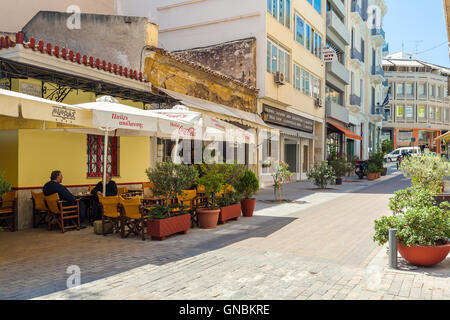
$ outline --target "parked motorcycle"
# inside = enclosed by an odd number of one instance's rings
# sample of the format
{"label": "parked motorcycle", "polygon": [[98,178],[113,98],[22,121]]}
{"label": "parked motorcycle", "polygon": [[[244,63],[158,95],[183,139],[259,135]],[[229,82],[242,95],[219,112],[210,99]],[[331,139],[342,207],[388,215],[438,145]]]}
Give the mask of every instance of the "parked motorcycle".
{"label": "parked motorcycle", "polygon": [[364,177],[368,175],[368,162],[363,160],[357,160],[355,170],[356,175],[360,178],[358,179],[363,179]]}

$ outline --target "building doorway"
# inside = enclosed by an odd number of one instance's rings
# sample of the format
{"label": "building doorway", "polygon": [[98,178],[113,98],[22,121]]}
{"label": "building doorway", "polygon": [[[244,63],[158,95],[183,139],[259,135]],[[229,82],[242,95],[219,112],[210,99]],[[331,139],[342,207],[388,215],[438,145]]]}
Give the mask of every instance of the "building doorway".
{"label": "building doorway", "polygon": [[310,169],[309,165],[311,164],[309,163],[310,155],[309,140],[303,140],[301,143],[302,160],[301,169],[300,179],[303,180],[307,180],[307,173],[308,173]]}
{"label": "building doorway", "polygon": [[289,166],[289,171],[295,174],[295,175],[298,180],[298,174],[297,176],[298,170],[297,166],[298,160],[297,143],[295,140],[291,140],[285,139],[285,146],[284,155],[285,161]]}

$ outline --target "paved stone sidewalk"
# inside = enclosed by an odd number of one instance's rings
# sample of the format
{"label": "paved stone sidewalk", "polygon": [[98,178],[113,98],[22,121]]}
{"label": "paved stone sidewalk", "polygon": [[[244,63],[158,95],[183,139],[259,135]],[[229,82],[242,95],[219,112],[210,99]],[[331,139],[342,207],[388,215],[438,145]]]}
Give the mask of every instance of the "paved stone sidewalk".
{"label": "paved stone sidewalk", "polygon": [[[242,218],[237,222],[231,222],[212,230],[193,229],[186,235],[172,237],[163,242],[149,241],[143,242],[135,238],[123,239],[112,235],[105,237],[93,235],[90,229],[63,234],[41,230],[31,230],[19,233],[4,233],[0,235],[0,299],[260,299],[449,299],[449,258],[439,268],[411,270],[411,266],[401,264],[402,270],[387,270],[386,249],[377,247],[372,241],[373,219],[388,213],[387,202],[394,190],[404,188],[409,182],[395,173],[376,182],[361,181],[333,187],[338,190],[311,191],[312,186],[307,183],[292,184],[286,187],[286,199],[304,201],[276,206],[258,201],[258,210],[253,218]],[[81,271],[81,286],[66,291],[67,269],[69,265],[78,265]],[[259,200],[270,199],[271,190],[262,190]]]}

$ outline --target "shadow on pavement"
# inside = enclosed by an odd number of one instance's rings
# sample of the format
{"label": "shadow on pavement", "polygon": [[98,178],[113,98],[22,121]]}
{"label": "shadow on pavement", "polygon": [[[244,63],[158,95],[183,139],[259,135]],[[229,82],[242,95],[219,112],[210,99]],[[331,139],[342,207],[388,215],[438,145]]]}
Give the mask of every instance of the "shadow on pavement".
{"label": "shadow on pavement", "polygon": [[144,241],[131,237],[123,240],[117,235],[100,236],[93,233],[93,228],[70,232],[63,234],[57,231],[49,232],[44,229],[34,229],[13,233],[5,232],[0,235],[0,299],[29,299],[50,294],[67,289],[67,280],[71,274],[66,273],[68,267],[73,265],[80,267],[82,284],[105,278],[149,264],[157,267],[170,263],[186,259],[225,247],[237,242],[254,237],[266,237],[293,222],[295,218],[260,217],[256,216],[251,218],[242,218],[237,221],[231,221],[212,230],[193,229],[186,235],[173,236],[162,242],[148,240]]}

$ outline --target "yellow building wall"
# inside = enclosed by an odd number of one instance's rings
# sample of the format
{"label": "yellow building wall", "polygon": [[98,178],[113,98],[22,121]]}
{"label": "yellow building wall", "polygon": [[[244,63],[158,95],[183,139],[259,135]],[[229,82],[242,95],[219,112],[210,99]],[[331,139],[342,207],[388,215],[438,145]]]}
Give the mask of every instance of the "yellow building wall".
{"label": "yellow building wall", "polygon": [[10,183],[13,187],[17,187],[18,183],[18,130],[0,130],[0,172],[3,172],[5,180]]}
{"label": "yellow building wall", "polygon": [[[87,138],[85,134],[81,134],[64,132],[58,132],[39,130],[19,130],[19,148],[18,155],[19,187],[23,188],[40,187],[49,180],[51,171],[56,170],[61,170],[63,175],[63,185],[84,185],[95,184],[101,179],[97,178],[87,178]],[[147,137],[119,137],[119,177],[113,177],[117,183],[125,183],[147,181],[145,170],[149,167],[150,161],[150,139]]]}
{"label": "yellow building wall", "polygon": [[[325,1],[322,2],[322,14],[320,14],[305,0],[292,0],[291,17],[291,25],[290,29],[287,28],[274,18],[270,13],[266,13],[266,22],[267,38],[281,46],[290,53],[291,57],[289,82],[282,86],[278,86],[274,81],[273,74],[266,72],[265,87],[265,98],[273,101],[272,105],[279,107],[283,105],[288,106],[311,115],[324,119],[325,115],[325,108],[319,108],[315,107],[313,98],[302,93],[294,88],[293,83],[293,64],[295,63],[321,80],[321,95],[323,102],[325,95],[325,65],[322,60],[315,56],[302,45],[295,40],[295,12],[304,18],[305,22],[309,24],[313,29],[321,35],[322,39],[322,44],[325,45],[326,35],[326,30]],[[282,103],[277,105],[276,101]]]}

